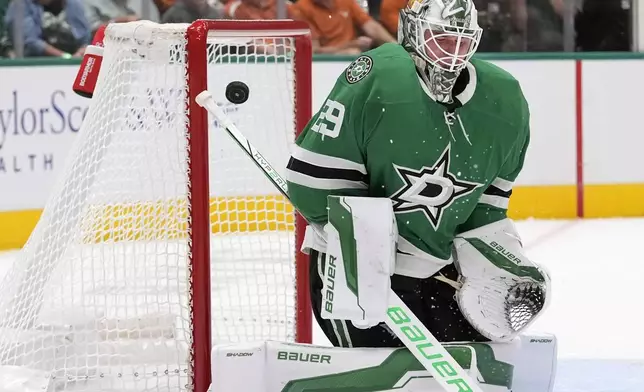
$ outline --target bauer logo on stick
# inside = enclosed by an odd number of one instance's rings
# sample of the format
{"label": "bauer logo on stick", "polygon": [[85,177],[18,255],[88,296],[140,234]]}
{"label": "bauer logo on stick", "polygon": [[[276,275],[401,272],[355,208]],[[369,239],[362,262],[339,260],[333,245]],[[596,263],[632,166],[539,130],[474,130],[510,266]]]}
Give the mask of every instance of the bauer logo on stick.
{"label": "bauer logo on stick", "polygon": [[373,63],[372,59],[368,56],[364,55],[356,59],[346,70],[345,74],[347,81],[351,84],[355,83],[361,80],[370,73],[372,69]]}

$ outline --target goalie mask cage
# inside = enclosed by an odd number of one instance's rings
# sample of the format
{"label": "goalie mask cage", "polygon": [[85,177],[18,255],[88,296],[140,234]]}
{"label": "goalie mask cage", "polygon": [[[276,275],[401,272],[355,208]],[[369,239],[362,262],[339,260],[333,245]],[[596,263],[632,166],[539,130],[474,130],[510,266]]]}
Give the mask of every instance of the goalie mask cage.
{"label": "goalie mask cage", "polygon": [[[67,164],[34,232],[0,286],[0,384],[0,391],[11,385],[19,390],[120,391],[206,391],[210,383],[211,344],[269,340],[311,342],[311,323],[306,262],[298,262],[304,223],[287,202],[208,113],[194,102],[196,95],[207,88],[240,129],[277,169],[285,168],[295,136],[311,118],[311,43],[307,25],[292,21],[200,21],[187,25],[140,22],[110,25],[106,31],[102,66],[92,102]],[[235,106],[224,99],[227,84],[237,80],[247,83],[251,92],[247,103]]]}

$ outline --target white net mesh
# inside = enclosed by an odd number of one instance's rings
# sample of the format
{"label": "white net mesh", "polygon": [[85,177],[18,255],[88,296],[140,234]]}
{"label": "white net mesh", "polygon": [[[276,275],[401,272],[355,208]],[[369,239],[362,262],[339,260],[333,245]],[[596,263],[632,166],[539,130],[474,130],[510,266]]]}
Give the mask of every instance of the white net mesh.
{"label": "white net mesh", "polygon": [[[90,109],[65,172],[32,237],[0,287],[0,380],[24,374],[33,382],[47,380],[55,390],[111,391],[140,390],[188,390],[191,383],[192,306],[190,281],[189,200],[189,119],[187,107],[185,25],[157,25],[140,23],[111,26],[107,31],[101,76]],[[290,206],[211,118],[209,137],[212,315],[212,343],[273,339],[285,341],[294,340],[294,226]],[[285,167],[294,137],[294,97],[293,38],[220,38],[208,37],[208,75],[210,91],[247,136],[278,169]],[[246,82],[250,88],[250,99],[242,106],[229,105],[224,97],[225,86],[234,79]],[[266,55],[252,55],[259,43],[268,48]]]}

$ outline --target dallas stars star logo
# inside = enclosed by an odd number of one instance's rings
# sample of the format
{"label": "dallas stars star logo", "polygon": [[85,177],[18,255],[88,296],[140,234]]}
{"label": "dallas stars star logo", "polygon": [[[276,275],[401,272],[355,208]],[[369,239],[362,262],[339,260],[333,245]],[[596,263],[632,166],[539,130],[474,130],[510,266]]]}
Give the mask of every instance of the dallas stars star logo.
{"label": "dallas stars star logo", "polygon": [[370,57],[366,55],[362,55],[352,62],[345,72],[345,76],[348,83],[352,84],[356,83],[361,80],[365,77],[371,72],[373,65],[373,61]]}
{"label": "dallas stars star logo", "polygon": [[394,168],[404,184],[400,189],[390,197],[393,202],[393,208],[396,213],[405,213],[419,211],[423,213],[435,229],[440,225],[444,210],[450,206],[454,201],[469,194],[482,184],[460,180],[449,171],[450,161],[450,145],[448,145],[434,165],[430,167],[423,167],[419,170],[402,167],[394,164]]}

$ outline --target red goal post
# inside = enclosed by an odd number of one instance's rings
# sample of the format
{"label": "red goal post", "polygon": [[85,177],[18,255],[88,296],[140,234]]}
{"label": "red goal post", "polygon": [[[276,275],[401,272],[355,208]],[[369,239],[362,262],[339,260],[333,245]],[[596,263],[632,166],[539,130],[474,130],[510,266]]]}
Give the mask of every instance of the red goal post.
{"label": "red goal post", "polygon": [[[278,171],[284,170],[295,138],[312,116],[312,44],[307,24],[288,20],[244,21],[200,20],[191,24],[159,24],[147,21],[111,24],[105,30],[104,48],[92,49],[102,60],[85,63],[87,73],[100,66],[95,89],[89,89],[90,105],[79,134],[33,233],[0,284],[0,379],[12,383],[28,381],[42,390],[105,391],[187,391],[206,392],[211,382],[211,345],[266,340],[312,342],[312,317],[309,294],[308,260],[300,251],[306,223],[213,118],[194,99],[205,89]],[[235,106],[224,98],[225,86],[236,79],[250,86],[249,101]]]}
{"label": "red goal post", "polygon": [[[297,135],[302,131],[312,116],[312,48],[309,28],[305,22],[286,20],[254,20],[250,21],[236,20],[200,20],[191,24],[187,31],[187,72],[189,95],[188,108],[190,115],[190,148],[191,162],[190,181],[193,186],[192,193],[192,241],[197,251],[192,254],[193,293],[210,293],[210,280],[196,278],[200,276],[210,276],[209,249],[210,222],[209,218],[209,190],[194,188],[209,185],[208,162],[208,113],[196,103],[195,99],[198,94],[207,89],[208,65],[207,53],[208,35],[213,34],[226,37],[235,36],[262,37],[293,37],[294,41],[295,109],[294,118]],[[210,299],[208,295],[193,297],[193,323],[195,327],[193,344],[195,367],[194,383],[195,391],[205,391],[210,384],[211,342],[209,328],[200,328],[210,325]],[[312,343],[312,315],[310,307],[308,261],[300,251],[307,222],[296,212],[296,301],[297,305],[296,322],[296,341],[302,343]]]}

